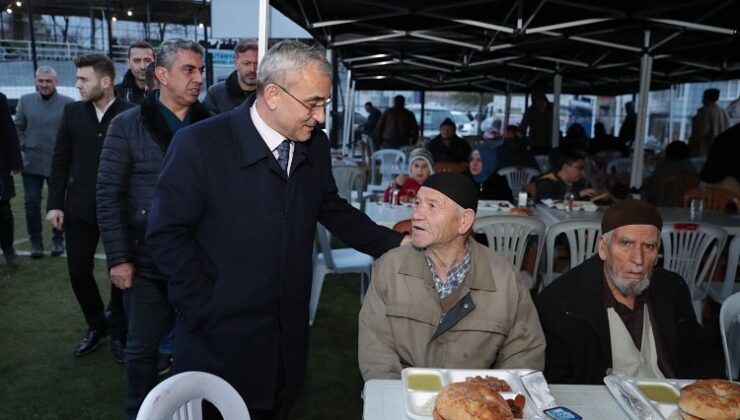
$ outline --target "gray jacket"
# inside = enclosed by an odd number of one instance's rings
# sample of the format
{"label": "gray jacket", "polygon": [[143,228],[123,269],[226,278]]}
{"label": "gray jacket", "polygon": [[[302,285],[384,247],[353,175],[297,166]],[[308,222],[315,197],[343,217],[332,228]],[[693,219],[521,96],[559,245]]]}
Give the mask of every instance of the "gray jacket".
{"label": "gray jacket", "polygon": [[35,92],[21,96],[18,103],[15,119],[15,123],[23,156],[23,173],[49,177],[51,172],[51,163],[59,126],[65,104],[75,101],[73,99],[57,92],[49,100],[44,100],[39,93]]}

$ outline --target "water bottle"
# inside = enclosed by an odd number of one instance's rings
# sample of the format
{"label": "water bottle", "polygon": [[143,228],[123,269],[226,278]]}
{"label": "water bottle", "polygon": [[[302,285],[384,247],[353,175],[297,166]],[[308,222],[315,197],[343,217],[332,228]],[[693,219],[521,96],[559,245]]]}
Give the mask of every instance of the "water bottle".
{"label": "water bottle", "polygon": [[575,196],[574,192],[569,191],[565,193],[564,200],[563,199],[564,208],[565,212],[569,214],[572,213],[574,204]]}
{"label": "water bottle", "polygon": [[390,196],[390,208],[395,208],[395,205],[398,199],[399,192],[396,181],[392,181],[392,188]]}

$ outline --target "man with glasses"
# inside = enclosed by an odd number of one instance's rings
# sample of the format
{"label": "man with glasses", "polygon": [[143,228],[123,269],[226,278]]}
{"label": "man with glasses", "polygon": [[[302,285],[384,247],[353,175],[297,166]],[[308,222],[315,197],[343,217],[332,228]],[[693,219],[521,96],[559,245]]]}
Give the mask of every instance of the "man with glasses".
{"label": "man with glasses", "polygon": [[285,419],[301,388],[305,372],[308,341],[308,309],[311,292],[312,258],[317,221],[346,243],[376,257],[400,244],[403,236],[378,225],[338,196],[332,172],[328,138],[316,127],[325,121],[325,107],[329,102],[332,68],[320,52],[296,41],[277,43],[262,59],[258,72],[257,92],[236,109],[179,130],[168,149],[154,193],[146,241],[154,262],[168,278],[168,295],[176,314],[174,371],[200,370],[216,374],[231,383],[245,400],[253,419]]}
{"label": "man with glasses", "polygon": [[574,194],[576,200],[588,199],[598,194],[596,189],[588,187],[588,183],[583,174],[585,166],[585,159],[583,155],[577,151],[565,148],[560,153],[559,159],[560,163],[558,168],[541,176],[535,181],[537,196],[538,200],[546,199],[561,200],[564,198],[565,194],[569,192]]}

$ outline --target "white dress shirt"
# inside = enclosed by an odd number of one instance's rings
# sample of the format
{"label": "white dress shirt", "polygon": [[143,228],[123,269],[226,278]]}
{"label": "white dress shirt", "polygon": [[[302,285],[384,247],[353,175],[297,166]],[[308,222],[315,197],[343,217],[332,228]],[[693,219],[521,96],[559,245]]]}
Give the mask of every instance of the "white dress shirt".
{"label": "white dress shirt", "polygon": [[[256,108],[256,103],[250,107],[250,115],[256,129],[266,144],[269,150],[271,150],[276,161],[278,157],[278,147],[286,138],[282,135],[267,125],[263,119],[259,115]],[[295,147],[294,143],[291,140],[289,152],[288,166],[286,171],[289,175]]]}
{"label": "white dress shirt", "polygon": [[97,107],[93,101],[93,103],[98,121],[101,122],[105,114],[115,100],[115,96],[111,101],[106,104],[102,110]]}

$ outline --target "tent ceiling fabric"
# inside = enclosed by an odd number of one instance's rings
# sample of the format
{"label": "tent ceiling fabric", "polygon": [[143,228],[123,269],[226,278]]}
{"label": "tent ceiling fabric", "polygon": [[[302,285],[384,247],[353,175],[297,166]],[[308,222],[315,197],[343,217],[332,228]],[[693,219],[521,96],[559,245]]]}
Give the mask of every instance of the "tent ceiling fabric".
{"label": "tent ceiling fabric", "polygon": [[740,40],[738,36],[740,0],[489,0],[273,0],[270,4],[308,31],[326,47],[332,48],[351,71],[358,89],[460,90],[464,91],[521,92],[538,82],[550,83],[555,72],[562,74],[563,92],[606,94],[637,92],[640,75],[640,56],[647,50],[653,57],[651,90],[663,89],[674,83],[740,78]]}

